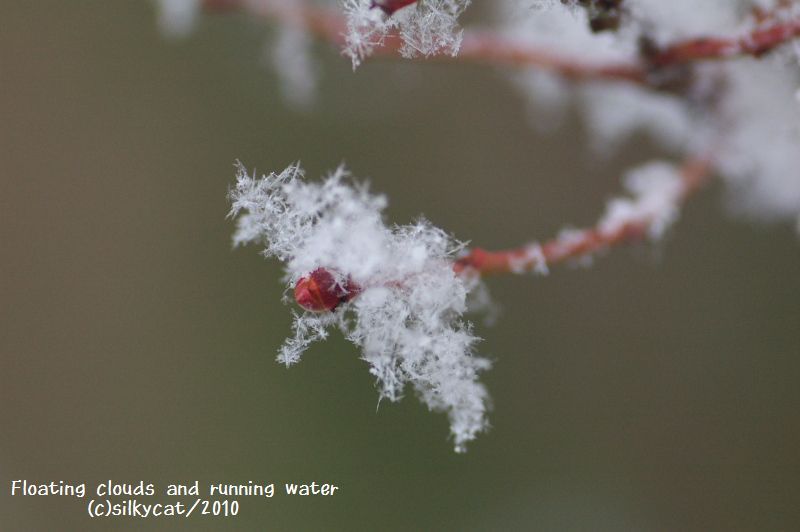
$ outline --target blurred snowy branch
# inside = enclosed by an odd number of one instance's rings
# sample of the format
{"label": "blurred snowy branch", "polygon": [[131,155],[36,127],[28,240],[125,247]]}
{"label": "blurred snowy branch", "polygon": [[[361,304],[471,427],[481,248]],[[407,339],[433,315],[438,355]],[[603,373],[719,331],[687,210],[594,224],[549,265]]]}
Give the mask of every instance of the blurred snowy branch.
{"label": "blurred snowy branch", "polygon": [[282,348],[280,360],[291,365],[311,342],[325,338],[329,327],[337,327],[361,350],[379,384],[382,397],[396,401],[408,384],[432,410],[447,412],[458,451],[487,426],[488,396],[476,377],[489,363],[472,352],[477,339],[463,316],[469,299],[486,301],[482,274],[545,272],[562,261],[585,259],[598,251],[633,240],[660,239],[677,220],[682,204],[713,176],[721,179],[734,211],[762,220],[800,224],[800,66],[796,41],[800,34],[800,1],[784,0],[497,0],[481,6],[488,19],[482,26],[461,27],[461,14],[471,6],[467,0],[158,0],[161,27],[169,35],[186,35],[204,13],[236,12],[277,25],[281,32],[272,56],[275,68],[296,103],[308,104],[317,84],[310,40],[333,43],[357,67],[369,58],[394,57],[425,59],[443,63],[472,63],[500,69],[533,109],[532,116],[555,115],[571,106],[578,108],[591,133],[591,149],[614,152],[633,134],[646,133],[665,150],[664,160],[683,160],[679,165],[654,160],[630,171],[625,178],[626,196],[611,200],[596,227],[565,231],[553,240],[503,251],[467,250],[447,234],[423,221],[409,226],[387,227],[380,215],[386,201],[350,179],[342,168],[320,183],[306,183],[298,166],[259,179],[240,168],[236,187],[232,192],[233,214],[238,216],[237,243],[258,242],[286,265],[286,283],[305,313],[296,315],[295,334]]}

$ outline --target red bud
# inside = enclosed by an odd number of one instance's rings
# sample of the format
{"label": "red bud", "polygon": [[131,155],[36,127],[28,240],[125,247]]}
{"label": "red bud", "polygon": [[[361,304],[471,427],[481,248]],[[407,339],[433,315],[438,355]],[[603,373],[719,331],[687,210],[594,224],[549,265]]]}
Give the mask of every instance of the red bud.
{"label": "red bud", "polygon": [[406,6],[411,4],[416,3],[417,0],[373,0],[371,7],[378,7],[388,15],[392,15],[396,11]]}
{"label": "red bud", "polygon": [[358,286],[349,279],[342,285],[337,283],[331,272],[324,268],[318,268],[306,276],[299,279],[296,284],[294,291],[295,299],[300,306],[309,311],[320,312],[333,311],[342,303],[348,301],[358,293]]}

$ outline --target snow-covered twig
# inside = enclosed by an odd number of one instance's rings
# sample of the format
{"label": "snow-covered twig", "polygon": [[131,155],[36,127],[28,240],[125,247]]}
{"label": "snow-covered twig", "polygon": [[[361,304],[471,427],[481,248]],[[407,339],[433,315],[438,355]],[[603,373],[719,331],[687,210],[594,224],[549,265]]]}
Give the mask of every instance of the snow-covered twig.
{"label": "snow-covered twig", "polygon": [[287,365],[295,364],[311,343],[326,338],[328,329],[336,327],[359,349],[377,382],[381,399],[399,400],[409,387],[431,410],[448,414],[456,451],[464,451],[466,444],[487,428],[488,393],[477,377],[491,364],[473,352],[479,339],[463,316],[467,308],[467,295],[478,287],[478,279],[455,274],[451,262],[463,245],[423,219],[408,225],[388,226],[381,215],[386,203],[385,197],[369,193],[365,185],[353,181],[342,167],[320,182],[307,182],[297,164],[281,172],[259,177],[246,171],[240,164],[235,188],[231,191],[232,215],[237,218],[236,244],[254,243],[265,245],[264,253],[284,263],[287,286],[307,312],[294,315],[294,335],[285,342],[277,359]]}
{"label": "snow-covered twig", "polygon": [[663,163],[653,163],[627,174],[626,185],[633,198],[619,198],[611,201],[604,216],[595,227],[577,230],[565,230],[561,235],[547,242],[530,244],[514,249],[490,252],[480,248],[473,249],[455,263],[455,271],[473,271],[481,275],[505,273],[523,273],[531,271],[546,271],[549,267],[568,260],[585,258],[599,251],[616,245],[648,238],[660,238],[675,219],[683,202],[710,178],[712,170],[711,158],[706,157],[691,158],[678,169]]}
{"label": "snow-covered twig", "polygon": [[767,53],[800,36],[800,16],[786,20],[770,21],[742,35],[730,37],[722,36],[711,36],[695,38],[674,43],[657,52],[649,58],[650,63],[658,67],[663,67],[710,60],[725,60],[749,55],[757,57]]}
{"label": "snow-covered twig", "polygon": [[[284,262],[286,287],[304,312],[295,314],[294,333],[280,350],[279,361],[293,365],[312,342],[324,339],[331,328],[338,328],[361,352],[378,384],[380,397],[394,401],[411,389],[432,410],[447,413],[457,451],[487,428],[488,393],[477,378],[490,364],[473,351],[479,339],[464,316],[468,300],[488,302],[482,278],[488,274],[543,273],[560,262],[585,259],[616,244],[661,238],[677,219],[684,201],[716,174],[742,210],[769,220],[800,220],[800,68],[800,48],[793,52],[787,44],[800,35],[800,2],[783,0],[497,0],[491,5],[499,21],[491,31],[460,30],[457,20],[470,0],[161,0],[164,27],[183,34],[201,7],[210,12],[240,11],[272,21],[294,33],[280,40],[275,63],[288,83],[311,88],[293,95],[311,94],[313,73],[306,56],[308,37],[332,43],[349,55],[355,65],[368,56],[431,58],[435,60],[504,67],[532,104],[551,113],[565,102],[575,102],[586,117],[592,145],[609,152],[633,133],[647,131],[671,153],[704,153],[677,166],[661,162],[648,163],[629,172],[624,179],[627,195],[608,201],[604,215],[594,227],[564,231],[552,240],[500,251],[471,250],[425,220],[397,227],[384,223],[385,198],[373,194],[340,169],[318,184],[306,182],[298,165],[268,176],[249,175],[241,166],[231,198],[238,225],[234,242],[264,244],[266,254]],[[335,11],[324,2],[337,3]]]}
{"label": "snow-covered twig", "polygon": [[264,254],[284,262],[287,286],[306,313],[294,315],[294,333],[281,348],[278,360],[288,365],[296,363],[311,343],[326,338],[328,329],[336,326],[361,352],[379,386],[381,398],[397,401],[409,385],[432,410],[448,413],[457,452],[465,450],[466,444],[487,428],[488,391],[476,380],[480,372],[489,368],[489,361],[473,354],[478,338],[463,318],[469,295],[484,292],[479,276],[494,273],[521,273],[534,270],[545,274],[549,266],[569,258],[577,258],[632,239],[660,238],[677,218],[681,203],[704,183],[709,174],[710,160],[698,157],[677,168],[665,163],[650,163],[631,172],[625,182],[631,197],[611,200],[597,228],[570,232],[544,245],[532,244],[518,249],[494,253],[476,249],[464,256],[462,244],[424,220],[405,226],[386,226],[381,213],[387,202],[350,178],[342,167],[320,183],[306,182],[301,168],[294,164],[282,172],[259,177],[239,166],[236,187],[231,191],[232,215],[238,219],[234,244],[257,243],[265,246]]}
{"label": "snow-covered twig", "polygon": [[[779,7],[772,11],[760,14],[755,27],[738,35],[693,37],[654,47],[643,47],[637,56],[627,60],[607,61],[589,59],[593,54],[569,54],[486,30],[468,30],[464,32],[457,47],[429,46],[421,55],[442,61],[481,64],[491,66],[532,67],[550,71],[572,80],[614,80],[646,85],[658,85],[658,71],[665,68],[701,61],[716,60],[727,60],[747,55],[756,56],[762,55],[800,36],[800,12]],[[255,16],[302,28],[322,40],[345,49],[357,64],[364,56],[391,57],[408,48],[408,37],[385,20],[371,37],[365,37],[354,45],[352,22],[338,11],[303,1],[298,2],[283,0],[202,0],[202,5],[207,12],[245,11]],[[368,0],[350,0],[364,14],[375,8],[374,20],[378,21],[381,13],[390,15],[400,8],[413,8],[414,2],[401,2],[385,9],[381,3]]]}

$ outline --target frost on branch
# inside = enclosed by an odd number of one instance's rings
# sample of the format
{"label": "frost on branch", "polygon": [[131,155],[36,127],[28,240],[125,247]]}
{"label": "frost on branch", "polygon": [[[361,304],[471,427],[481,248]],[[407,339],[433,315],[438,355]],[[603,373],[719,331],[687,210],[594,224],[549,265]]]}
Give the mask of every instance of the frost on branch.
{"label": "frost on branch", "polygon": [[[680,153],[714,150],[715,169],[726,185],[735,209],[756,218],[774,221],[800,221],[800,108],[796,99],[800,76],[796,47],[789,44],[771,49],[769,55],[689,64],[650,72],[645,85],[616,82],[572,84],[539,68],[526,69],[512,74],[519,88],[535,107],[537,125],[541,125],[542,110],[549,114],[574,102],[583,112],[595,152],[606,155],[623,146],[630,137],[644,133],[670,151]],[[720,36],[734,42],[776,22],[796,20],[800,15],[800,2],[776,0],[624,0],[621,23],[616,31],[592,32],[584,2],[552,0],[499,0],[494,5],[500,21],[498,31],[518,43],[545,50],[557,56],[575,57],[588,64],[638,64],[642,59],[642,41],[661,49],[686,39]]]}
{"label": "frost on branch", "polygon": [[679,204],[683,189],[681,177],[675,166],[662,162],[652,162],[627,173],[623,184],[632,197],[628,198],[615,198],[608,203],[605,214],[599,223],[598,227],[601,233],[612,234],[631,224],[643,224],[647,226],[647,235],[654,240],[660,239],[677,219],[679,212]]}
{"label": "frost on branch", "polygon": [[726,123],[731,125],[725,134],[718,165],[727,183],[732,203],[735,209],[757,219],[776,221],[795,218],[800,224],[800,105],[793,101],[796,87],[800,86],[800,67],[787,62],[785,56],[778,56],[759,59],[746,59],[730,66],[728,92],[721,110]]}
{"label": "frost on branch", "polygon": [[278,258],[285,265],[287,287],[291,288],[314,272],[330,272],[339,291],[346,292],[348,286],[358,286],[359,294],[329,312],[294,313],[294,334],[281,348],[278,360],[288,365],[298,362],[304,350],[314,341],[325,339],[331,326],[339,329],[348,340],[357,345],[377,382],[381,399],[400,400],[408,384],[432,411],[447,413],[456,450],[464,452],[466,444],[487,427],[488,394],[477,379],[480,372],[489,368],[489,361],[473,354],[478,338],[472,334],[471,325],[463,319],[469,292],[478,287],[478,280],[453,273],[452,258],[463,246],[423,219],[411,225],[388,226],[383,222],[384,197],[371,194],[364,185],[353,182],[342,167],[319,183],[305,182],[300,166],[294,165],[277,174],[256,178],[239,165],[235,189],[231,190],[232,216],[238,217],[234,244],[255,243],[265,245],[264,255]]}
{"label": "frost on branch", "polygon": [[404,57],[429,56],[439,54],[456,55],[460,46],[462,34],[458,24],[458,18],[469,4],[471,0],[420,0],[416,2],[394,2],[399,5],[408,4],[393,12],[383,6],[393,3],[386,0],[344,0],[343,5],[347,21],[347,29],[345,53],[352,58],[354,68],[391,34],[398,33],[402,41],[400,52]]}

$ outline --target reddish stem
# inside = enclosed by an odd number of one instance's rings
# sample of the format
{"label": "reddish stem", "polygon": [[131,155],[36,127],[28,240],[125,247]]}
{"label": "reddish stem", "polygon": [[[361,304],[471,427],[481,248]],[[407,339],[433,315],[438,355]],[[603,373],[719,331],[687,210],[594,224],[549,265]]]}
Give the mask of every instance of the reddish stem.
{"label": "reddish stem", "polygon": [[800,36],[800,19],[772,22],[765,26],[761,26],[743,36],[730,38],[722,37],[703,37],[676,43],[664,49],[649,59],[653,65],[660,67],[683,64],[704,60],[719,60],[748,55],[757,57],[769,52],[795,38]]}
{"label": "reddish stem", "polygon": [[381,9],[385,14],[390,15],[396,11],[406,6],[413,4],[417,2],[417,0],[372,0],[372,7],[376,7]]}
{"label": "reddish stem", "polygon": [[[575,231],[567,238],[557,238],[540,245],[528,245],[513,249],[492,252],[479,248],[474,249],[453,264],[453,268],[456,273],[467,275],[474,274],[483,275],[511,273],[521,273],[551,266],[568,260],[589,256],[598,251],[615,245],[644,239],[653,220],[648,218],[640,218],[621,225],[611,231],[596,227]],[[331,272],[325,268],[319,268],[298,281],[294,290],[295,298],[299,305],[309,311],[326,312],[335,310],[339,305],[357,297],[364,288],[348,278],[344,283],[336,283]],[[689,159],[681,168],[681,187],[677,201],[682,202],[707,182],[711,175],[712,165],[709,157]],[[392,286],[403,286],[401,281]]]}
{"label": "reddish stem", "polygon": [[482,33],[474,32],[465,33],[457,56],[447,59],[457,62],[470,62],[478,64],[524,67],[533,66],[554,72],[568,79],[577,81],[592,80],[619,80],[642,84],[646,83],[647,72],[640,65],[625,62],[611,63],[592,63],[579,58],[553,52],[549,50],[513,41],[487,32]]}
{"label": "reddish stem", "polygon": [[[647,67],[635,63],[595,64],[516,42],[488,33],[465,33],[458,56],[444,59],[461,62],[522,67],[533,66],[551,70],[572,80],[619,80],[648,85],[651,69],[711,59],[725,59],[740,55],[761,55],[800,35],[800,19],[772,23],[776,18],[765,17],[771,25],[758,28],[746,36],[737,38],[710,38],[694,39],[674,44],[650,56]],[[555,239],[538,246],[526,246],[514,249],[492,252],[477,248],[453,264],[456,272],[474,271],[481,275],[526,271],[589,255],[604,248],[645,237],[652,219],[631,220],[612,231],[590,228],[574,232],[569,239]],[[305,29],[319,38],[337,45],[343,45],[346,25],[342,15],[326,9],[289,3],[248,0],[203,0],[203,7],[209,11],[246,10],[258,16],[273,18]],[[356,296],[359,289],[334,294],[336,300],[319,299],[326,294],[314,292],[323,284],[309,284],[309,279],[302,279],[296,288],[298,299],[310,310],[324,310]],[[683,185],[680,201],[706,182],[711,170],[709,158],[691,160],[682,167]],[[400,37],[390,35],[373,51],[378,55],[393,55],[402,45]],[[392,11],[415,2],[404,0],[384,0],[374,4],[377,8]],[[326,272],[322,269],[315,274],[322,275]]]}
{"label": "reddish stem", "polygon": [[[459,54],[454,57],[443,55],[436,58],[447,61],[518,67],[535,67],[549,70],[572,80],[616,80],[645,85],[651,84],[653,70],[705,60],[723,60],[744,55],[758,56],[768,52],[800,35],[800,18],[781,20],[779,7],[775,12],[762,14],[760,26],[746,35],[737,37],[703,37],[675,43],[654,53],[641,62],[595,63],[535,46],[518,42],[487,32],[465,31]],[[346,23],[341,14],[325,8],[278,1],[238,0],[203,0],[203,7],[210,12],[241,10],[304,28],[318,38],[339,46],[345,43]],[[398,36],[390,35],[374,48],[374,56],[394,56],[402,43]],[[410,0],[376,0],[375,6],[389,13],[415,2]]]}
{"label": "reddish stem", "polygon": [[[588,256],[602,249],[628,242],[642,240],[647,235],[652,219],[642,218],[628,222],[611,231],[595,227],[575,231],[569,238],[556,238],[540,245],[528,245],[518,248],[493,252],[478,248],[471,250],[469,254],[455,262],[454,269],[458,272],[475,272],[481,275],[505,273],[520,273],[550,266],[572,259]],[[704,184],[710,178],[712,167],[710,159],[705,157],[688,160],[681,168],[681,188],[679,201],[683,201]]]}

